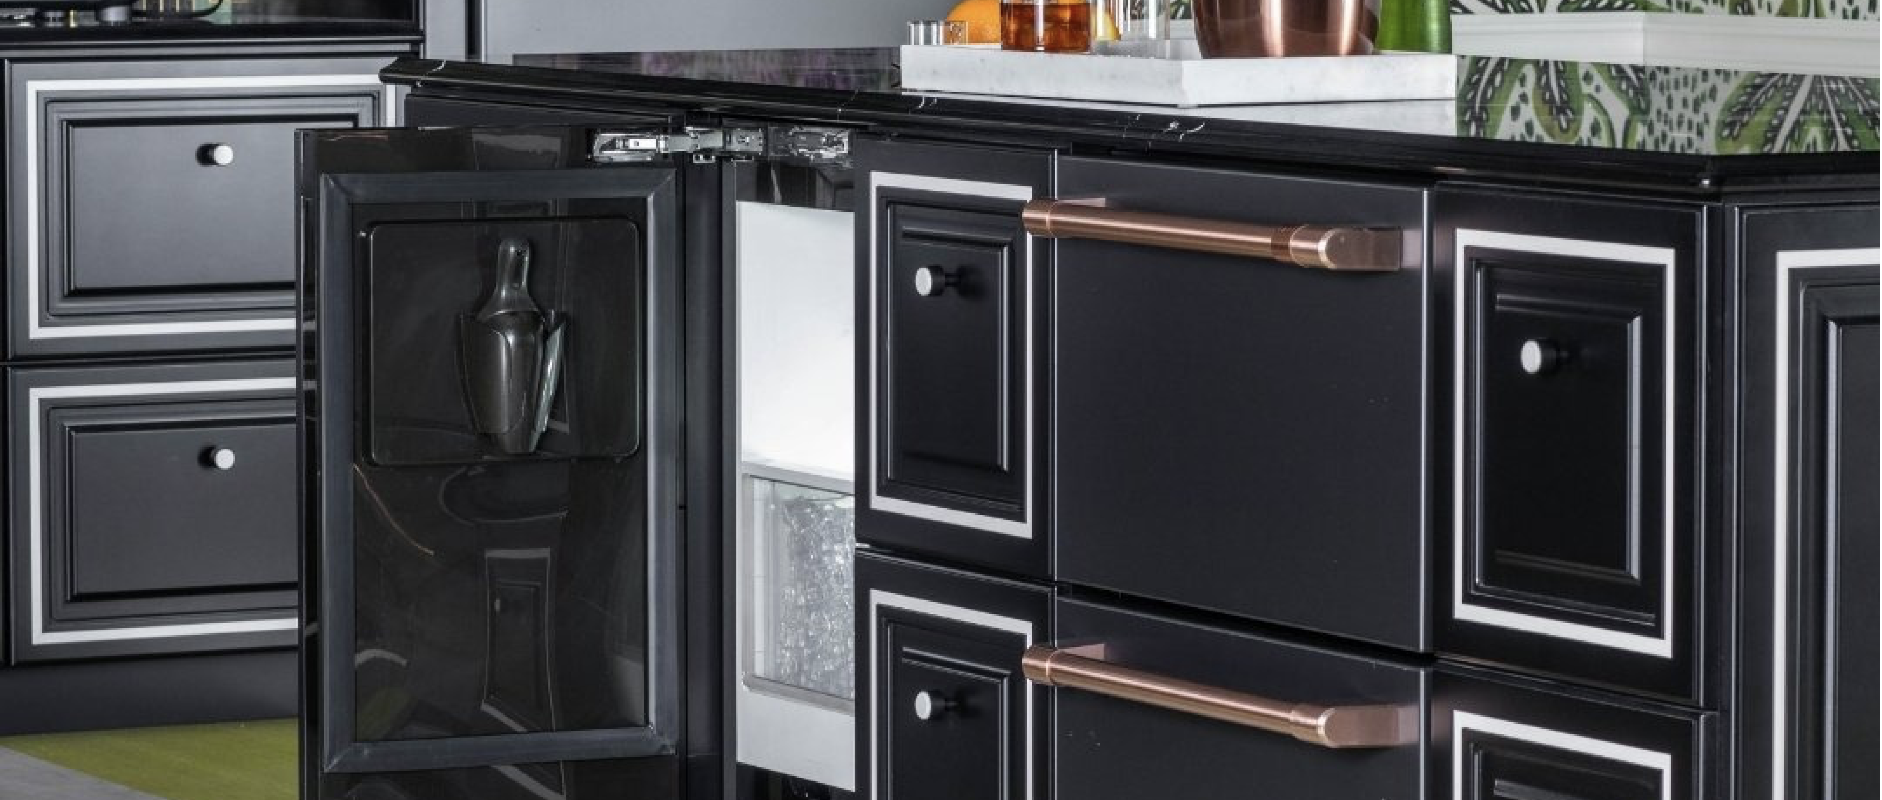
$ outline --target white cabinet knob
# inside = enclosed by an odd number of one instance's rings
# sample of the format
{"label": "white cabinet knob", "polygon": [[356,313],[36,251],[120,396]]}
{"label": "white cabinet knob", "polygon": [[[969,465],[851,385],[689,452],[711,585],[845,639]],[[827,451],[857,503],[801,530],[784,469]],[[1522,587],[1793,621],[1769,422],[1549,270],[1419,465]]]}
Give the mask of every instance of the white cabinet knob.
{"label": "white cabinet knob", "polygon": [[1561,362],[1561,352],[1557,346],[1545,340],[1532,339],[1524,341],[1520,349],[1520,365],[1525,374],[1538,375],[1553,371]]}
{"label": "white cabinet knob", "polygon": [[920,691],[914,696],[914,711],[918,720],[929,721],[946,708],[947,703],[936,698],[927,691]]}
{"label": "white cabinet knob", "polygon": [[200,147],[198,153],[199,162],[206,166],[214,166],[219,167],[231,165],[235,159],[235,150],[231,145],[224,143],[209,143]]}
{"label": "white cabinet knob", "polygon": [[916,270],[914,274],[914,287],[917,294],[922,297],[934,297],[943,294],[946,287],[955,283],[956,279],[941,268],[933,266],[924,266]]}
{"label": "white cabinet knob", "polygon": [[218,470],[225,471],[230,470],[236,465],[236,454],[232,449],[221,447],[211,447],[204,453],[203,460],[206,465]]}

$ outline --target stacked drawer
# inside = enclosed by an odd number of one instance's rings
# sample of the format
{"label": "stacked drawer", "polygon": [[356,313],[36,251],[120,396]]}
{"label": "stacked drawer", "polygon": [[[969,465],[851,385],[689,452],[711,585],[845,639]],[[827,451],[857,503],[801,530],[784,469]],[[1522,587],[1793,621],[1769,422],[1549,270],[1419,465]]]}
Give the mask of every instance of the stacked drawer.
{"label": "stacked drawer", "polygon": [[[857,523],[865,564],[890,552],[977,572],[956,582],[1007,581],[1050,607],[1021,668],[1035,686],[1025,702],[1049,705],[1051,736],[1029,763],[1062,798],[1218,797],[1258,790],[1288,797],[1542,800],[1712,797],[1703,767],[1718,744],[1702,647],[1721,620],[1702,613],[1704,540],[1692,493],[1697,213],[1668,206],[1498,194],[1064,157],[1052,161],[1052,193],[984,190],[976,201],[890,188],[912,169],[950,178],[995,162],[897,143],[872,147],[873,224],[865,242],[863,425],[866,498]],[[897,716],[947,707],[960,737],[1001,719],[999,695],[960,690],[965,701],[911,686],[912,677],[859,675],[860,695],[880,707],[862,733],[864,796],[886,798],[956,790],[880,755],[909,752]],[[995,649],[947,661],[988,665],[1005,682],[1019,641],[994,625],[980,642]],[[859,610],[911,577],[915,562],[859,571]],[[961,751],[952,768],[1012,772]],[[868,653],[892,634],[861,622]],[[1047,551],[1027,561],[1001,532]],[[969,193],[973,185],[930,181],[928,191]],[[934,478],[971,465],[983,481]],[[920,202],[975,216],[953,222]],[[1013,726],[1002,741],[1032,741]]]}
{"label": "stacked drawer", "polygon": [[12,663],[285,646],[295,643],[299,527],[293,368],[295,236],[292,132],[298,128],[367,126],[387,119],[391,99],[374,75],[383,59],[335,57],[267,60],[28,61],[11,64],[7,75],[7,278],[6,373],[9,429],[8,654]]}

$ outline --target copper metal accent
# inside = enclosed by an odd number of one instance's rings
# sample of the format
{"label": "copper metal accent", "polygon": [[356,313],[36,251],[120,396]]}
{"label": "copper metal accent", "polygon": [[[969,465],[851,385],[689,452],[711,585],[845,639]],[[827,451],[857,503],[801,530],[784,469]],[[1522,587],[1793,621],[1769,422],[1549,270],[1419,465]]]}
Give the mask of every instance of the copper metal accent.
{"label": "copper metal accent", "polygon": [[1400,268],[1404,235],[1402,230],[1310,225],[1274,226],[1113,209],[1084,200],[1045,199],[1028,202],[1022,212],[1022,222],[1029,233],[1046,238],[1081,238],[1267,259],[1305,267],[1344,271],[1391,271]]}
{"label": "copper metal accent", "polygon": [[1194,11],[1199,49],[1204,57],[1341,56],[1371,54],[1379,25],[1379,0],[1196,0]]}
{"label": "copper metal accent", "polygon": [[1415,744],[1419,738],[1419,716],[1415,707],[1386,705],[1326,706],[1282,701],[1127,668],[1102,660],[1102,646],[1061,649],[1042,645],[1030,646],[1022,656],[1022,671],[1027,679],[1043,685],[1071,688],[1286,735],[1326,748],[1376,748]]}

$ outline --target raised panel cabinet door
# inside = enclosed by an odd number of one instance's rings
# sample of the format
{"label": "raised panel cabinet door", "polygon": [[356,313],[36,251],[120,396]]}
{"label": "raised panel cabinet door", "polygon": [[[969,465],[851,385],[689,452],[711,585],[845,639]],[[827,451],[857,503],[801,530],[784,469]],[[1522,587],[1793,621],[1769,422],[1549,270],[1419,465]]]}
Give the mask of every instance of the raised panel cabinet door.
{"label": "raised panel cabinet door", "polygon": [[15,446],[10,456],[12,650],[14,662],[290,646],[295,642],[298,554],[296,435],[291,362],[274,360],[215,364],[9,369],[9,426]]}
{"label": "raised panel cabinet door", "polygon": [[1505,682],[1483,672],[1445,666],[1434,676],[1428,770],[1434,800],[1695,800],[1718,796],[1725,784],[1723,772],[1710,762],[1710,749],[1717,736],[1714,715],[1597,692]]}
{"label": "raised panel cabinet door", "polygon": [[30,62],[14,65],[8,75],[8,251],[11,255],[8,354],[17,357],[291,345],[296,237],[292,202],[295,129],[362,127],[391,119],[390,88],[378,85],[375,72],[382,59],[332,58],[264,61]]}
{"label": "raised panel cabinet door", "polygon": [[1699,644],[1706,639],[1700,609],[1703,518],[1693,500],[1701,462],[1695,405],[1704,395],[1695,377],[1700,337],[1695,308],[1711,288],[1697,256],[1702,219],[1696,210],[1670,206],[1440,191],[1436,201],[1439,322],[1434,333],[1441,438],[1433,473],[1446,545],[1438,554],[1438,650],[1680,698],[1695,699],[1701,690]]}
{"label": "raised panel cabinet door", "polygon": [[1878,446],[1882,396],[1878,392],[1878,216],[1874,204],[1751,209],[1738,216],[1740,270],[1746,299],[1739,337],[1747,346],[1741,386],[1743,566],[1739,574],[1743,607],[1736,715],[1740,734],[1737,761],[1742,797],[1763,800],[1804,797],[1850,800],[1877,796],[1878,702],[1878,538]]}
{"label": "raised panel cabinet door", "polygon": [[1045,432],[1039,420],[1046,393],[1044,362],[1046,328],[1035,303],[1044,293],[1044,247],[1023,229],[1019,213],[1027,200],[1045,195],[1049,173],[1048,154],[860,140],[857,149],[858,181],[867,200],[859,220],[858,297],[859,330],[858,436],[859,539],[886,547],[1035,575],[1045,574]]}
{"label": "raised panel cabinet door", "polygon": [[949,800],[969,797],[990,800],[1043,800],[1048,797],[1048,724],[1046,694],[1023,678],[1020,663],[1027,646],[1047,640],[1047,594],[1041,589],[903,561],[869,552],[857,557],[858,647],[858,797],[879,800]]}

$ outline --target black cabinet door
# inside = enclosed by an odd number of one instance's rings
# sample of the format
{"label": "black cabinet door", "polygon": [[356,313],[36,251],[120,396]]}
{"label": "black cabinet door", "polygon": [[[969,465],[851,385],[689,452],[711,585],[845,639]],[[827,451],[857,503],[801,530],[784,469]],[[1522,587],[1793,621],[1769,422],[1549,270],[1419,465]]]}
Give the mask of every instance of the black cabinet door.
{"label": "black cabinet door", "polygon": [[1842,800],[1877,797],[1877,629],[1878,537],[1878,407],[1878,264],[1876,207],[1860,206],[1755,209],[1740,214],[1737,254],[1746,300],[1739,335],[1746,354],[1741,386],[1743,564],[1739,576],[1743,605],[1737,705],[1741,797],[1764,799],[1806,797]]}
{"label": "black cabinet door", "polygon": [[8,370],[9,426],[15,444],[10,457],[12,659],[16,663],[88,657],[146,655],[294,645],[299,521],[295,512],[296,438],[290,362],[277,360],[214,364],[23,368]]}
{"label": "black cabinet door", "polygon": [[1430,728],[1431,756],[1428,766],[1432,797],[1450,800],[1696,800],[1723,795],[1725,773],[1711,760],[1719,735],[1714,714],[1648,703],[1618,695],[1570,690],[1554,685],[1507,682],[1487,672],[1445,666],[1434,676]]}
{"label": "black cabinet door", "polygon": [[1043,369],[1046,328],[1035,301],[1045,293],[1044,248],[1023,230],[1019,213],[1025,201],[1046,194],[1048,155],[870,140],[859,143],[857,167],[867,200],[859,226],[858,290],[859,340],[858,538],[876,545],[1033,575],[1046,573],[1045,433],[1038,421],[1047,391]]}
{"label": "black cabinet door", "polygon": [[1020,658],[1027,646],[1047,640],[1047,594],[1040,589],[922,565],[866,552],[857,556],[858,650],[858,796],[867,800],[950,800],[970,797],[991,800],[1044,800],[1048,795],[1049,716],[1044,691],[1035,688],[1021,675]]}
{"label": "black cabinet door", "polygon": [[695,601],[716,609],[717,595],[688,600],[682,529],[683,456],[682,169],[698,174],[701,194],[718,184],[715,166],[593,163],[591,131],[561,128],[443,129],[302,134],[300,195],[308,245],[300,298],[312,332],[301,348],[309,464],[308,553],[306,749],[309,798],[582,796],[620,793],[683,796],[680,758],[689,735],[716,730],[716,710],[684,699],[720,685],[715,661],[701,660],[694,690],[682,672],[694,652],[710,653],[718,636],[682,622]]}
{"label": "black cabinet door", "polygon": [[375,81],[380,60],[365,58],[310,58],[272,61],[237,60],[24,62],[13,65],[7,77],[9,311],[8,353],[14,357],[290,346],[297,234],[291,205],[295,129],[368,127],[392,116],[390,89]]}
{"label": "black cabinet door", "polygon": [[1448,545],[1437,554],[1438,650],[1684,698],[1700,693],[1698,643],[1706,640],[1699,604],[1703,533],[1711,523],[1694,504],[1698,458],[1695,404],[1704,396],[1698,379],[1697,305],[1713,289],[1697,258],[1701,220],[1696,211],[1667,206],[1441,191],[1434,202],[1436,279],[1441,283],[1433,356],[1445,364],[1433,393],[1447,399],[1434,426],[1440,433],[1433,481]]}
{"label": "black cabinet door", "polygon": [[1403,241],[1400,268],[1356,273],[1303,268],[1275,260],[1087,239],[1059,239],[1053,266],[1053,517],[1058,579],[1416,650],[1427,649],[1424,398],[1427,272],[1422,268],[1426,196],[1422,188],[1089,159],[1061,158],[1057,193],[1064,199],[1103,197],[1112,209],[1179,216],[1187,227],[1219,222],[1267,226],[1336,225],[1397,230]]}

